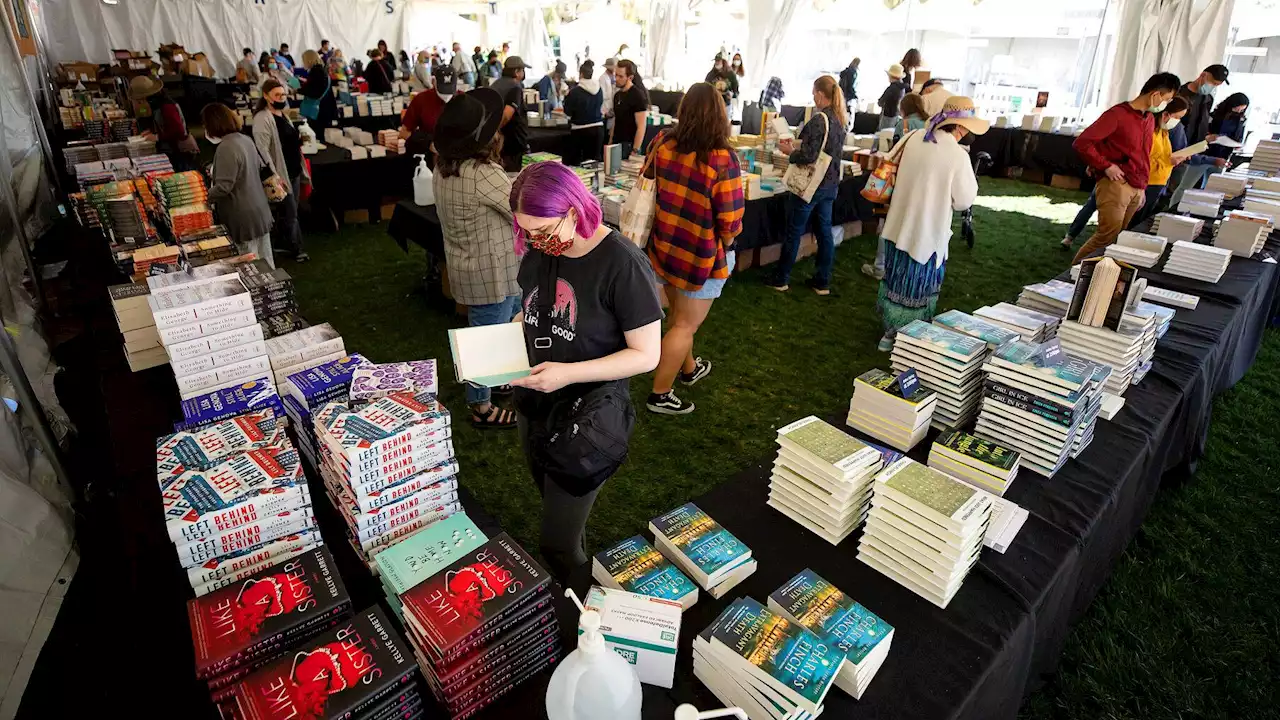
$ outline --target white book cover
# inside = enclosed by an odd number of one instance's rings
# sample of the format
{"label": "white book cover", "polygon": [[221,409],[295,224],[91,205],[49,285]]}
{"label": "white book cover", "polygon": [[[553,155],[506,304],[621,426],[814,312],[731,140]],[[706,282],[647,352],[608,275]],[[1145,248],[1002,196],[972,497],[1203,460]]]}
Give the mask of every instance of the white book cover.
{"label": "white book cover", "polygon": [[256,323],[225,332],[198,338],[185,342],[171,344],[166,347],[171,363],[175,365],[175,374],[190,374],[188,373],[177,373],[176,368],[180,362],[209,355],[226,349],[263,341],[264,337],[261,326]]}
{"label": "white book cover", "polygon": [[485,387],[497,387],[531,374],[522,323],[502,323],[497,325],[471,327],[449,330],[449,339],[457,380]]}

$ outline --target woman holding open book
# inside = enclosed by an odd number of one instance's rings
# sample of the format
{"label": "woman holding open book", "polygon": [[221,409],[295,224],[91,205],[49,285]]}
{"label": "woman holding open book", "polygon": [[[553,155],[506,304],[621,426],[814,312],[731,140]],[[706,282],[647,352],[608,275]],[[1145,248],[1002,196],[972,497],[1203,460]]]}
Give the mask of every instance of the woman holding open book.
{"label": "woman holding open book", "polygon": [[978,186],[969,155],[961,144],[969,135],[986,133],[990,122],[978,117],[971,99],[961,96],[954,96],[948,99],[941,112],[931,118],[925,131],[912,133],[903,139],[895,187],[882,234],[885,251],[884,273],[879,286],[877,305],[885,333],[878,346],[881,351],[891,351],[897,330],[915,320],[931,321],[944,277],[954,212],[970,207],[976,198]]}
{"label": "woman holding open book", "polygon": [[525,342],[532,366],[530,375],[514,380],[522,443],[542,499],[541,550],[553,575],[563,583],[573,569],[588,561],[583,541],[586,522],[601,486],[625,461],[635,418],[629,395],[628,378],[655,369],[661,352],[661,310],[650,265],[642,251],[620,233],[602,224],[601,205],[570,169],[557,161],[531,164],[516,179],[509,199],[519,244],[528,246],[518,274]]}
{"label": "woman holding open book", "polygon": [[1185,136],[1183,136],[1183,147],[1175,147],[1172,135],[1173,129],[1181,126],[1181,121],[1189,109],[1189,105],[1185,99],[1176,95],[1161,112],[1155,114],[1155,127],[1150,155],[1150,172],[1143,205],[1131,222],[1127,229],[1132,229],[1142,222],[1156,214],[1159,208],[1159,200],[1163,196],[1174,168],[1187,161],[1190,156],[1176,154],[1185,147]]}

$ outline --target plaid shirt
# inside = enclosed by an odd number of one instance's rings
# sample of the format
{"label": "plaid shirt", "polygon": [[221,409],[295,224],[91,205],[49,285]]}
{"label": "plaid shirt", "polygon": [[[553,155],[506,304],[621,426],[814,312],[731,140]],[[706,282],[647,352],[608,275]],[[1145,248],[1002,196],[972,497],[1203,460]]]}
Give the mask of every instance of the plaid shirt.
{"label": "plaid shirt", "polygon": [[433,180],[437,209],[443,233],[444,247],[451,291],[457,303],[465,305],[493,304],[518,295],[517,273],[519,261],[515,254],[513,215],[510,208],[511,182],[500,165],[468,159],[461,166],[459,175],[447,178],[436,172]]}
{"label": "plaid shirt", "polygon": [[699,290],[708,279],[726,279],[730,273],[725,256],[741,229],[745,205],[738,157],[731,149],[716,149],[709,154],[707,163],[698,162],[696,153],[677,153],[675,139],[667,138],[650,149],[650,156],[657,180],[656,211],[648,253],[655,272],[671,286],[690,291]]}
{"label": "plaid shirt", "polygon": [[761,105],[766,108],[777,109],[777,101],[780,101],[785,95],[783,88],[781,78],[774,76],[769,79],[766,88],[761,95]]}

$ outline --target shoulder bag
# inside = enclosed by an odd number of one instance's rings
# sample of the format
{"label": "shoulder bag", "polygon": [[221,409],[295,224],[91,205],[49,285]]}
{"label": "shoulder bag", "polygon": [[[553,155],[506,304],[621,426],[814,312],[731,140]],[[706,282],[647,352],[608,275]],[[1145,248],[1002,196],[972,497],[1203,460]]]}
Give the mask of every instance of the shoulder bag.
{"label": "shoulder bag", "polygon": [[872,172],[861,192],[862,196],[870,202],[878,204],[886,204],[890,201],[896,182],[896,177],[908,140],[922,130],[914,130],[901,140],[899,144]]}
{"label": "shoulder bag", "polygon": [[656,170],[653,177],[648,177],[653,166],[653,159],[656,155],[657,149],[666,138],[660,135],[651,144],[651,152],[647,157],[633,187],[629,192],[621,210],[620,223],[620,232],[637,246],[643,248],[647,245],[652,229],[656,212]]}
{"label": "shoulder bag", "polygon": [[830,120],[825,113],[821,113],[824,119],[824,138],[817,157],[813,163],[807,164],[790,164],[783,178],[784,184],[788,190],[802,199],[806,203],[811,202],[814,195],[820,186],[833,159],[826,148],[829,137]]}
{"label": "shoulder bag", "polygon": [[331,86],[331,81],[326,71],[324,74],[326,84],[324,93],[319,98],[305,97],[301,100],[299,112],[301,116],[309,120],[318,120],[321,98],[328,94]]}
{"label": "shoulder bag", "polygon": [[[628,455],[630,438],[635,424],[635,413],[630,400],[627,380],[620,380],[566,388],[548,395],[521,388],[518,407],[528,425],[526,445],[531,467],[537,479],[547,477],[573,496],[580,497],[594,491],[618,470]],[[538,334],[534,341],[532,352],[535,363],[551,361],[553,315],[558,281],[558,259],[548,256],[546,267],[540,280],[536,310]]]}
{"label": "shoulder bag", "polygon": [[283,201],[289,194],[290,186],[282,177],[272,170],[271,166],[265,159],[255,141],[254,146],[260,160],[259,174],[266,197],[270,203],[277,203]]}

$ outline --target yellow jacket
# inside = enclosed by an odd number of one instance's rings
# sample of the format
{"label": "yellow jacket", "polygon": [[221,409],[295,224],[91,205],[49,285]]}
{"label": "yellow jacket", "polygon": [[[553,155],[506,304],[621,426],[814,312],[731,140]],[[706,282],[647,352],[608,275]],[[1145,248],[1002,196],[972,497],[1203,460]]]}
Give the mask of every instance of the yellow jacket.
{"label": "yellow jacket", "polygon": [[1173,169],[1172,151],[1169,132],[1162,127],[1158,127],[1154,134],[1150,154],[1150,170],[1148,186],[1163,186],[1168,183]]}

